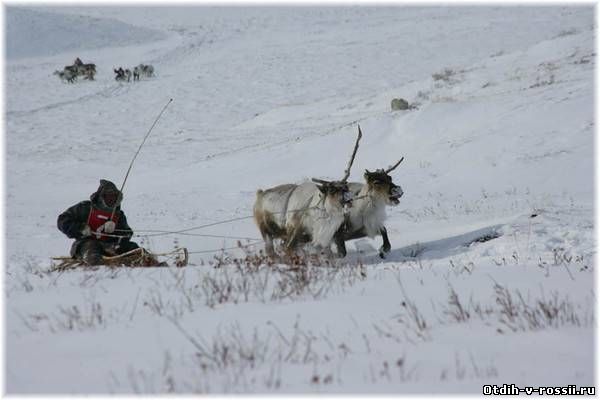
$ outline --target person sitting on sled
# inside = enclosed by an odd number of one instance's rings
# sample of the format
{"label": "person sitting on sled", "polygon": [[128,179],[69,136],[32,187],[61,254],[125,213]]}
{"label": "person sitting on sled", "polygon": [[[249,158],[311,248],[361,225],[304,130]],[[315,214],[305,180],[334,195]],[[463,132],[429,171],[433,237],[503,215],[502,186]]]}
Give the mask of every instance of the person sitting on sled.
{"label": "person sitting on sled", "polygon": [[111,256],[122,254],[140,247],[135,242],[129,241],[134,233],[127,223],[126,217],[120,206],[122,199],[122,194],[113,183],[107,180],[101,179],[99,188],[90,196],[90,200],[83,201],[69,208],[58,217],[57,223],[58,229],[71,239],[75,239],[70,252],[71,257],[83,261],[89,265],[102,265],[104,255]]}

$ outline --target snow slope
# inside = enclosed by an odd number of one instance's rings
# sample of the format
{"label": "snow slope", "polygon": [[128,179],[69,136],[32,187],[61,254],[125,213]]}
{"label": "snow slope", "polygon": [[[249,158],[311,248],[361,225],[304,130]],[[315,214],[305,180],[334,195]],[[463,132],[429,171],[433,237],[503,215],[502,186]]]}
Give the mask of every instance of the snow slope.
{"label": "snow slope", "polygon": [[166,36],[159,31],[137,27],[117,21],[104,18],[95,18],[79,15],[74,16],[36,11],[17,7],[9,7],[6,20],[6,35],[9,39],[6,43],[6,57],[10,60],[31,57],[48,56],[76,50],[80,51],[110,46],[121,46],[163,39]]}
{"label": "snow slope", "polygon": [[[594,294],[593,147],[593,77],[595,62],[593,7],[302,7],[298,8],[184,7],[84,7],[6,8],[7,48],[20,50],[6,60],[6,385],[8,393],[250,392],[255,393],[481,393],[482,384],[553,385],[594,385]],[[256,189],[317,177],[340,178],[355,139],[357,121],[365,133],[350,178],[360,182],[364,169],[383,168],[405,156],[393,178],[406,192],[399,206],[388,209],[388,230],[393,249],[385,261],[376,257],[381,238],[349,242],[349,256],[335,268],[309,267],[306,281],[273,268],[210,267],[216,249],[235,247],[237,239],[194,235],[244,237],[260,250],[259,234],[250,217]],[[56,215],[93,192],[102,177],[121,183],[127,167],[149,126],[169,98],[174,99],[142,150],[125,187],[124,211],[140,242],[158,252],[185,245],[191,252],[191,266],[185,269],[67,271],[47,274],[51,256],[66,254],[71,242],[55,228]],[[98,66],[97,80],[63,84],[51,73],[79,57]],[[153,63],[158,74],[137,83],[115,83],[111,68],[142,63]],[[28,40],[22,20],[33,21],[47,33],[43,47]],[[235,218],[240,220],[178,235],[148,236],[151,230],[174,231]],[[414,110],[390,112],[390,100],[401,96],[417,106]],[[66,52],[67,26],[82,40],[80,50]]]}

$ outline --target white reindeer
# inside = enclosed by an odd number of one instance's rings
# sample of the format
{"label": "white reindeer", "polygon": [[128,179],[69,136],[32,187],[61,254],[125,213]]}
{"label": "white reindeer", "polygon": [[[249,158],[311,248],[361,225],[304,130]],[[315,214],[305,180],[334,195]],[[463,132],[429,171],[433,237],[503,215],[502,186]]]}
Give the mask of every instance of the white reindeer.
{"label": "white reindeer", "polygon": [[313,178],[312,182],[306,182],[298,185],[294,184],[286,184],[265,190],[258,190],[254,210],[255,221],[266,245],[265,249],[268,256],[275,256],[273,239],[282,239],[287,252],[293,252],[299,245],[310,242],[315,248],[324,250],[329,254],[333,237],[344,221],[344,214],[352,205],[352,196],[348,189],[347,180],[358,146],[361,136],[360,131],[355,147],[344,176],[341,181],[327,181]]}
{"label": "white reindeer", "polygon": [[[134,76],[134,81],[139,79],[140,76],[143,75],[148,77],[152,77],[154,74],[154,66],[150,65],[139,64],[138,66],[134,67],[134,72],[133,70]],[[136,78],[137,75],[137,79]]]}
{"label": "white reindeer", "polygon": [[385,253],[389,252],[391,247],[385,226],[386,212],[385,207],[389,205],[398,205],[403,192],[401,187],[393,183],[392,178],[389,174],[405,159],[401,158],[396,164],[386,169],[379,169],[373,172],[366,170],[364,176],[366,183],[349,182],[349,189],[354,195],[353,207],[349,211],[344,222],[336,233],[334,239],[338,252],[342,257],[346,255],[345,241],[365,237],[373,238],[378,235],[382,235],[383,243],[379,250],[380,257],[385,259]]}
{"label": "white reindeer", "polygon": [[154,76],[154,67],[151,65],[144,65],[142,68],[142,74],[143,72],[146,76],[150,77]]}

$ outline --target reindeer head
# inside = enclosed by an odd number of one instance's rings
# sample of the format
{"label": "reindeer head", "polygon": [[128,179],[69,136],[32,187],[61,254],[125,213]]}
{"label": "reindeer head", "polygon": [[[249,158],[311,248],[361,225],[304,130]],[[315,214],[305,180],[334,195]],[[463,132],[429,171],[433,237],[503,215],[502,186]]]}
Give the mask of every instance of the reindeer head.
{"label": "reindeer head", "polygon": [[379,169],[373,172],[366,170],[364,175],[369,191],[375,195],[385,199],[386,203],[390,205],[395,205],[399,204],[399,200],[403,193],[402,189],[400,186],[393,183],[392,178],[389,173],[397,167],[402,162],[404,158],[402,158],[394,165],[386,169]]}
{"label": "reindeer head", "polygon": [[324,202],[336,207],[341,207],[345,210],[349,209],[352,205],[353,195],[348,186],[347,182],[343,181],[329,181],[313,178],[312,181],[316,183],[319,190],[324,198]]}

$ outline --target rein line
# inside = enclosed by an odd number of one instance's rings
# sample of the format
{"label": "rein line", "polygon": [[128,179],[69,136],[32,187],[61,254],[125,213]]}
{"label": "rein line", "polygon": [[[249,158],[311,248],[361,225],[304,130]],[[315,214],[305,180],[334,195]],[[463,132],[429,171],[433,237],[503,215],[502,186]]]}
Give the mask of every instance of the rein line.
{"label": "rein line", "polygon": [[[199,229],[215,226],[242,220],[254,218],[253,214],[248,216],[243,216],[201,225],[176,231],[158,230],[141,230],[141,232],[155,232],[157,233],[143,234],[134,234],[134,236],[141,237],[153,237],[174,234],[182,234],[192,236],[217,237],[235,239],[243,239],[258,240],[254,238],[215,235],[186,233],[188,232]],[[272,214],[282,214],[290,212],[305,212],[311,209],[318,208],[318,206],[314,206],[293,210],[287,210],[283,212],[275,212]],[[124,238],[124,235],[115,235],[100,233],[100,235],[108,237]],[[115,230],[115,232],[122,231],[124,230]]]}

